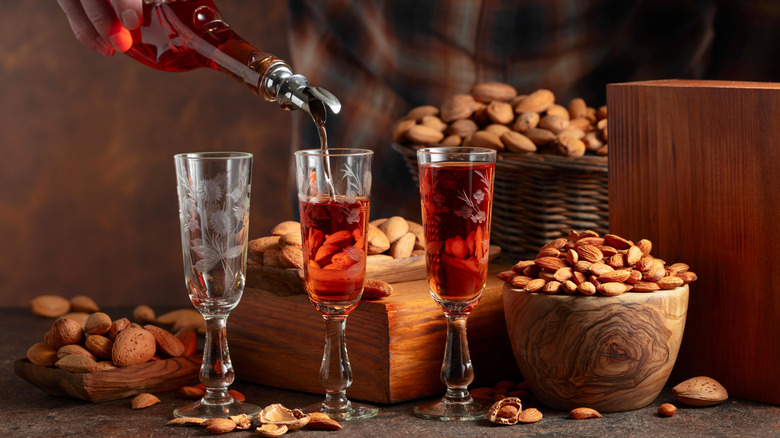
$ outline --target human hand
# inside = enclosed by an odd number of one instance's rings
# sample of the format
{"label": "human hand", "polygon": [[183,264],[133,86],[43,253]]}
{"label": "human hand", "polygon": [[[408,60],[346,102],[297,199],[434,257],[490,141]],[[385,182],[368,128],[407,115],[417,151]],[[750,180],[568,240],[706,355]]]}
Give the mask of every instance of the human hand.
{"label": "human hand", "polygon": [[80,42],[105,56],[112,56],[116,50],[123,52],[127,51],[132,45],[132,38],[129,31],[138,28],[142,23],[142,0],[57,0],[68,19],[73,33]]}

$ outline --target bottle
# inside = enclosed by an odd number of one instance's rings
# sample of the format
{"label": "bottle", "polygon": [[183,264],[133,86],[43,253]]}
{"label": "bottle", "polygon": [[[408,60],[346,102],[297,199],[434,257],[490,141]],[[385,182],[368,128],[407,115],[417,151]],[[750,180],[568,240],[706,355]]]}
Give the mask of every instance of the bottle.
{"label": "bottle", "polygon": [[324,124],[328,108],[334,113],[339,113],[341,105],[337,98],[325,89],[311,86],[304,76],[292,73],[291,68],[282,60],[253,46],[236,34],[222,18],[212,0],[143,0],[143,25],[132,32],[133,44],[126,54],[148,66],[168,72],[180,72],[205,67],[220,71],[243,83],[253,92],[271,102],[277,101],[284,110],[302,109],[319,125]]}

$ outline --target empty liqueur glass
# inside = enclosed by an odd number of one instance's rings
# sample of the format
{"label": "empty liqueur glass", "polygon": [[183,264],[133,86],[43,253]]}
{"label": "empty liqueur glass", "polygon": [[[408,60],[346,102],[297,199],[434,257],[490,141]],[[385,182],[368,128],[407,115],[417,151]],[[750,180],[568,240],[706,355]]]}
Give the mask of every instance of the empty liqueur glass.
{"label": "empty liqueur glass", "polygon": [[366,269],[367,229],[370,201],[372,151],[359,149],[302,150],[295,153],[298,194],[304,257],[304,277],[310,301],[325,319],[326,341],[320,372],[320,381],[325,389],[325,401],[303,408],[304,412],[322,412],[337,420],[350,420],[374,417],[378,411],[377,407],[351,402],[346,398],[346,389],[352,384],[352,374],[346,347],[344,332],[347,316],[357,305],[362,295]]}
{"label": "empty liqueur glass", "polygon": [[199,380],[206,386],[205,396],[197,402],[175,409],[175,417],[225,418],[241,414],[254,415],[260,411],[260,407],[233,399],[227,390],[235,378],[227,344],[226,322],[230,312],[239,302],[244,290],[247,255],[252,154],[237,152],[205,152],[174,155],[175,161],[185,281],[190,299],[194,306],[205,318],[207,329]]}
{"label": "empty liqueur glass", "polygon": [[447,387],[446,394],[442,399],[415,407],[414,412],[419,417],[444,421],[484,419],[486,408],[472,400],[467,387],[473,380],[474,374],[469,353],[466,331],[467,316],[480,300],[487,278],[487,273],[496,150],[462,147],[440,147],[417,150],[423,226],[426,244],[426,259],[427,275],[432,298],[443,310],[448,324],[441,378]]}

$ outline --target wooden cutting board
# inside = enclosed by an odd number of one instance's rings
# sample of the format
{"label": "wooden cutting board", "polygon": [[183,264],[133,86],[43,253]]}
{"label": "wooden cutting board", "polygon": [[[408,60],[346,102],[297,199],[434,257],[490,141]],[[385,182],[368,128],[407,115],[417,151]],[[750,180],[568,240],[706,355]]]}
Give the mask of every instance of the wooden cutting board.
{"label": "wooden cutting board", "polygon": [[774,263],[780,259],[780,170],[780,83],[762,83],[666,80],[608,85],[607,89],[609,113],[609,223],[612,232],[633,240],[648,238],[653,242],[653,253],[667,262],[687,262],[700,279],[691,285],[688,320],[672,382],[700,375],[710,376],[723,384],[731,395],[780,405],[780,271]]}

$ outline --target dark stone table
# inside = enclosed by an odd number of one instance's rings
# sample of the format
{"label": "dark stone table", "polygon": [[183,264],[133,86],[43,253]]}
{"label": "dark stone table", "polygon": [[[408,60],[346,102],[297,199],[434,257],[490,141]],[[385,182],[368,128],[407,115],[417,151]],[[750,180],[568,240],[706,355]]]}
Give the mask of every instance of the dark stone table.
{"label": "dark stone table", "polygon": [[[566,412],[552,410],[535,405],[532,400],[524,401],[524,407],[538,407],[545,417],[537,423],[508,426],[496,426],[487,421],[441,423],[419,419],[412,414],[412,409],[419,401],[380,406],[380,416],[367,420],[343,423],[343,430],[334,432],[302,430],[288,433],[301,438],[324,436],[362,436],[383,437],[388,436],[455,437],[499,436],[592,437],[765,437],[780,436],[780,407],[742,399],[732,398],[717,406],[704,408],[690,408],[675,402],[679,412],[671,418],[660,417],[655,410],[664,402],[675,401],[667,387],[655,402],[642,409],[625,412],[604,414],[603,418],[576,421],[569,419]],[[53,321],[32,315],[28,309],[0,309],[0,333],[5,334],[0,349],[3,358],[0,367],[0,437],[41,437],[58,436],[102,437],[203,436],[209,435],[203,428],[177,428],[165,426],[174,408],[190,402],[175,392],[156,394],[162,402],[143,410],[131,410],[129,399],[97,404],[78,400],[49,396],[14,374],[14,361],[24,357],[28,347],[41,340]],[[238,381],[231,387],[246,394],[247,401],[263,406],[276,403],[295,408],[319,401],[322,396],[259,386]],[[112,317],[130,316],[131,308],[107,310]],[[253,430],[232,432],[225,436],[257,436]]]}

